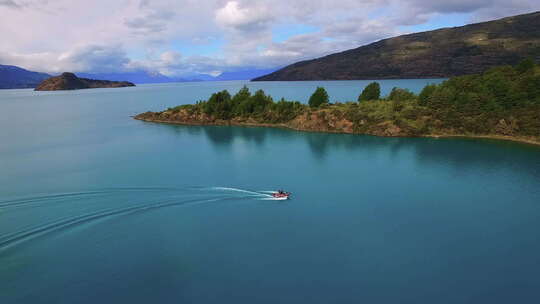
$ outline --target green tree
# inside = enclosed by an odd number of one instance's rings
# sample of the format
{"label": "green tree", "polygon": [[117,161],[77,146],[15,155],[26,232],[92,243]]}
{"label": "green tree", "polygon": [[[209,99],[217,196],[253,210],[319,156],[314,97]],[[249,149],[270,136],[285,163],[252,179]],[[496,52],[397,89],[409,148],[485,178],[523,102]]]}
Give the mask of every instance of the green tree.
{"label": "green tree", "polygon": [[328,94],[324,88],[322,87],[318,87],[315,91],[311,96],[309,100],[309,106],[313,108],[317,108],[323,104],[328,104],[329,102],[329,98]]}
{"label": "green tree", "polygon": [[257,90],[253,96],[250,99],[253,104],[253,112],[260,113],[264,112],[267,108],[268,107],[273,104],[273,100],[272,100],[271,96],[264,94],[266,93],[262,90]]}
{"label": "green tree", "polygon": [[373,82],[366,86],[358,98],[358,101],[361,101],[376,100],[380,99],[380,87],[379,83],[375,82]]}
{"label": "green tree", "polygon": [[433,84],[429,84],[424,87],[419,95],[419,103],[422,105],[427,105],[429,102],[429,100],[437,88],[437,85]]}
{"label": "green tree", "polygon": [[533,69],[534,69],[535,65],[535,63],[533,59],[532,58],[528,58],[523,60],[517,65],[516,70],[520,73],[524,73]]}
{"label": "green tree", "polygon": [[416,97],[416,95],[407,89],[403,89],[395,87],[394,87],[388,97],[389,100],[395,101],[399,101],[414,100]]}
{"label": "green tree", "polygon": [[223,119],[227,119],[230,114],[231,106],[231,94],[226,90],[216,93],[212,94],[210,98],[204,105],[203,109],[206,114],[213,115],[219,118]]}
{"label": "green tree", "polygon": [[251,96],[251,94],[248,88],[244,85],[233,97],[232,99],[233,103],[239,103],[250,98]]}
{"label": "green tree", "polygon": [[250,98],[248,99],[243,101],[237,106],[235,114],[241,116],[248,116],[253,113],[254,109],[254,105]]}

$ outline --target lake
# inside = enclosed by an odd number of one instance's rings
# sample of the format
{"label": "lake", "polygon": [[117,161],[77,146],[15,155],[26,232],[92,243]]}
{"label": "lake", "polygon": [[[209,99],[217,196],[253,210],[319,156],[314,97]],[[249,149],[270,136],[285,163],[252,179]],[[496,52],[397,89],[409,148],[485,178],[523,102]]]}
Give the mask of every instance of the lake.
{"label": "lake", "polygon": [[[30,90],[0,90],[0,304],[23,303],[539,303],[540,282],[540,147],[504,141],[469,139],[387,138],[341,134],[306,133],[279,129],[229,127],[197,127],[156,124],[133,120],[130,116],[208,98],[212,92],[225,89],[236,92],[244,81],[142,85],[134,88],[85,90],[68,92],[34,92]],[[251,90],[262,88],[276,99],[283,97],[305,102],[318,85],[326,87],[332,101],[354,100],[368,81],[328,81],[324,82],[273,82],[247,83]],[[381,80],[382,92],[386,94],[396,85],[418,92],[425,84],[442,81],[432,80]],[[280,189],[294,193],[290,201],[272,201],[265,192]]]}

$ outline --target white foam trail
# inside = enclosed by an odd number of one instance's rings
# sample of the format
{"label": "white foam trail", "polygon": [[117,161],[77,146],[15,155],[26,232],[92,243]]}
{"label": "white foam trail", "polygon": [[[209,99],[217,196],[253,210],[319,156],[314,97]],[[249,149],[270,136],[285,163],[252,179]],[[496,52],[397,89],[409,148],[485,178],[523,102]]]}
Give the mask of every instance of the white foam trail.
{"label": "white foam trail", "polygon": [[147,204],[136,205],[124,208],[111,208],[90,213],[71,217],[67,217],[48,223],[3,236],[0,239],[0,257],[2,252],[18,244],[55,231],[65,230],[100,219],[138,213],[158,209],[176,206],[189,205],[196,205],[200,204],[226,200],[229,198],[216,198],[203,200],[198,199],[183,201],[178,201],[175,199],[170,199]]}
{"label": "white foam trail", "polygon": [[225,191],[231,191],[249,194],[253,196],[267,196],[269,195],[264,193],[253,191],[240,189],[236,188],[226,187],[211,187],[212,190]]}
{"label": "white foam trail", "polygon": [[260,190],[262,191],[257,191],[261,193],[265,193],[272,194],[277,193],[277,191],[264,191]]}
{"label": "white foam trail", "polygon": [[260,198],[257,200],[265,200],[274,201],[278,201],[287,200],[283,198],[269,197],[263,197],[265,198]]}

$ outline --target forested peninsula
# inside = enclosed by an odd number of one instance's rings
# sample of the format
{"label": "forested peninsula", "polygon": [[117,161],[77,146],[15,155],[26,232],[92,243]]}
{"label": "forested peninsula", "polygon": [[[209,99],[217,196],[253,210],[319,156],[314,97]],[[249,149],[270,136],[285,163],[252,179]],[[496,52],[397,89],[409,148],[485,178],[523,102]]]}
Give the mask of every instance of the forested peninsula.
{"label": "forested peninsula", "polygon": [[330,103],[326,89],[318,87],[309,100],[308,105],[295,101],[280,100],[276,102],[261,90],[251,93],[246,86],[233,96],[227,91],[216,92],[206,101],[200,101],[195,104],[182,105],[159,112],[148,112],[135,115],[135,119],[152,122],[192,125],[226,125],[278,127],[304,131],[363,134],[379,136],[400,137],[450,137],[454,136],[495,138],[519,141],[540,145],[540,66],[536,65],[532,59],[528,59],[515,66],[502,66],[491,69],[481,74],[453,77],[440,84],[427,85],[418,95],[406,89],[394,88],[388,96],[381,96],[379,83],[374,82],[364,88],[356,101]]}

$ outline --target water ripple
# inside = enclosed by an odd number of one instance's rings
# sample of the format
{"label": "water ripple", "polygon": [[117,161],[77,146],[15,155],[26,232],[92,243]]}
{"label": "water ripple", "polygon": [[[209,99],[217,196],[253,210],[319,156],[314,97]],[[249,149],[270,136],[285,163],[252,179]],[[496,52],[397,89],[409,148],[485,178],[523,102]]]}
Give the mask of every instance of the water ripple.
{"label": "water ripple", "polygon": [[[18,231],[0,235],[0,254],[17,245],[51,233],[63,231],[98,220],[119,216],[125,216],[157,209],[177,206],[192,205],[229,200],[248,200],[271,199],[270,191],[255,191],[226,187],[197,187],[183,188],[161,187],[124,187],[122,188],[109,188],[97,189],[90,191],[58,193],[54,194],[24,197],[0,202],[0,210],[31,204],[36,204],[29,210],[33,210],[42,204],[78,200],[88,198],[94,198],[99,195],[105,195],[99,198],[111,198],[111,196],[118,193],[145,192],[167,192],[167,195],[160,200],[147,201],[136,203],[136,205],[109,208],[82,214],[72,215],[59,218],[49,222],[24,228]],[[186,200],[186,196],[200,196],[204,196]],[[198,194],[188,190],[204,190]],[[103,202],[92,202],[96,205]]]}

